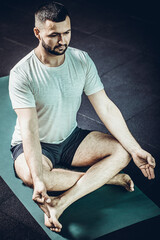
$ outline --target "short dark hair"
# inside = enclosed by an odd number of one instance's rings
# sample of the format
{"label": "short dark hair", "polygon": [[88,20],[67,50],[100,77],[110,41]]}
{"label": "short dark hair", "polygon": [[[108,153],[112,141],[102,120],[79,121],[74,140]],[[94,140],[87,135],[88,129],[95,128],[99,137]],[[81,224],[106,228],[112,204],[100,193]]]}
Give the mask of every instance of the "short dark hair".
{"label": "short dark hair", "polygon": [[39,21],[43,23],[47,20],[50,20],[54,22],[59,22],[64,21],[69,14],[67,10],[63,4],[56,2],[52,1],[48,1],[39,6],[38,8],[35,12],[35,24],[38,20]]}

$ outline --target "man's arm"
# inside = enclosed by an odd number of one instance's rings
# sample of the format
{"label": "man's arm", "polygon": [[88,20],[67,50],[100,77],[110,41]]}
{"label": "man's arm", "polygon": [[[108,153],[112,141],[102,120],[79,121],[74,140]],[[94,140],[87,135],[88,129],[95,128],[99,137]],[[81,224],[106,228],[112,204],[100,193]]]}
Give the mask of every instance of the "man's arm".
{"label": "man's arm", "polygon": [[18,119],[20,126],[24,152],[25,158],[27,162],[32,177],[34,190],[32,199],[38,203],[43,205],[39,205],[46,214],[49,215],[49,213],[45,207],[43,206],[46,202],[50,202],[50,200],[47,194],[46,193],[46,189],[43,178],[42,158],[41,145],[40,147],[39,135],[38,122],[37,113],[35,108],[24,108],[18,109],[18,107],[15,111],[18,117]]}
{"label": "man's arm", "polygon": [[142,149],[130,132],[120,111],[117,107],[107,96],[104,90],[102,90],[94,94],[88,96],[88,97],[96,112],[106,127],[110,132],[121,144],[131,155],[135,163],[140,169],[146,178],[147,176],[149,180],[155,177],[153,168],[155,167],[155,161],[151,154]]}

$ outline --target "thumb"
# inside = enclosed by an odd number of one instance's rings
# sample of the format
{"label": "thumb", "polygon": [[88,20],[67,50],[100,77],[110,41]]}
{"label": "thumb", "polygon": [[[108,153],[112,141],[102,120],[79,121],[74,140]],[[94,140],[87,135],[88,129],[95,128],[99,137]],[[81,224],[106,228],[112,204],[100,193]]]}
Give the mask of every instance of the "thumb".
{"label": "thumb", "polygon": [[147,160],[149,164],[151,167],[155,168],[156,162],[155,164],[155,160],[150,154],[148,157],[147,155]]}

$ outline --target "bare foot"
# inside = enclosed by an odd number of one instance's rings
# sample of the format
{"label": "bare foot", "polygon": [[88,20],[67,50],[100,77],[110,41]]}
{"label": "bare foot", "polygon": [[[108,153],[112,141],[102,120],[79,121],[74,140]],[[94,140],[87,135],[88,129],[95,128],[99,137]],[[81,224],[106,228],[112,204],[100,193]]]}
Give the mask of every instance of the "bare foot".
{"label": "bare foot", "polygon": [[45,220],[45,225],[49,228],[50,228],[51,231],[60,232],[62,228],[62,226],[58,220],[58,219],[62,213],[63,211],[61,210],[59,204],[58,206],[59,198],[55,197],[51,197],[51,204],[48,204],[48,207],[50,214],[51,217],[49,219],[46,214],[44,214]]}
{"label": "bare foot", "polygon": [[131,178],[128,174],[117,174],[117,175],[107,182],[107,184],[116,185],[123,186],[127,191],[132,192],[134,191],[134,184]]}
{"label": "bare foot", "polygon": [[[45,217],[45,225],[51,230],[56,232],[60,232],[62,228],[62,226],[58,220],[61,215],[63,212],[64,208],[59,204],[60,200],[60,198],[58,197],[51,197],[51,202],[52,203],[48,204],[48,208],[51,216],[49,219],[46,214]],[[134,191],[134,184],[132,180],[129,175],[125,174],[118,174],[115,176],[110,180],[106,183],[109,184],[123,186],[126,190],[130,192]]]}

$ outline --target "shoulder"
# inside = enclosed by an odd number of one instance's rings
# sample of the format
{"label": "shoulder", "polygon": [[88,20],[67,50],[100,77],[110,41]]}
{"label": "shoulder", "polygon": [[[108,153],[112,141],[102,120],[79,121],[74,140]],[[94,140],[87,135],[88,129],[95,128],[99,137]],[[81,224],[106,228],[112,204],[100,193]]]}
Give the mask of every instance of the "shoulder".
{"label": "shoulder", "polygon": [[76,60],[82,62],[87,63],[89,57],[87,52],[76,48],[70,47],[68,47],[67,52],[68,56],[75,59]]}
{"label": "shoulder", "polygon": [[35,50],[33,50],[30,52],[17,63],[10,71],[10,75],[14,73],[15,74],[19,74],[23,75],[27,74],[28,70],[29,72],[31,62],[33,57],[33,51]]}

